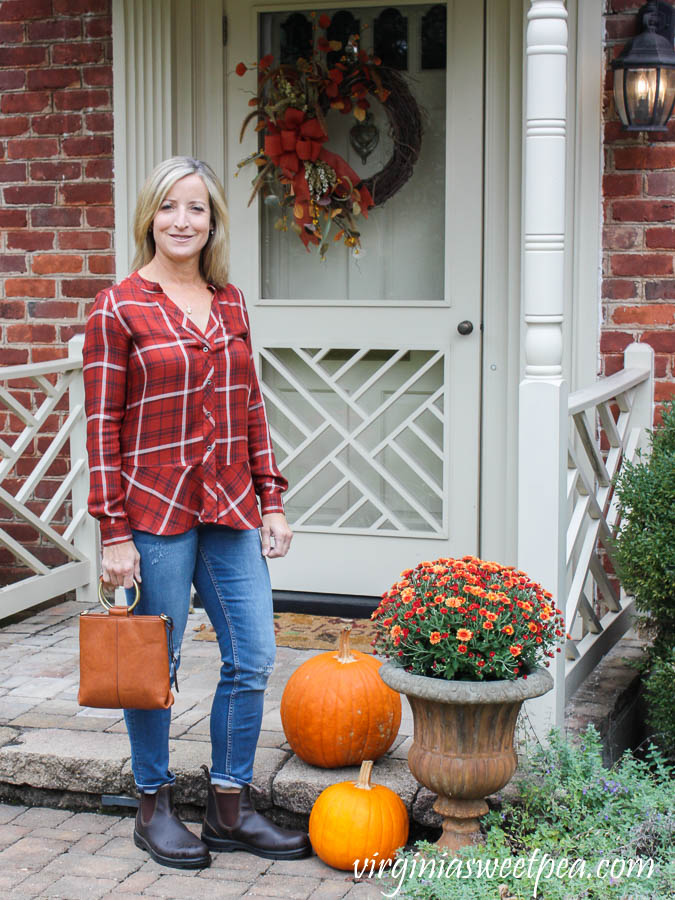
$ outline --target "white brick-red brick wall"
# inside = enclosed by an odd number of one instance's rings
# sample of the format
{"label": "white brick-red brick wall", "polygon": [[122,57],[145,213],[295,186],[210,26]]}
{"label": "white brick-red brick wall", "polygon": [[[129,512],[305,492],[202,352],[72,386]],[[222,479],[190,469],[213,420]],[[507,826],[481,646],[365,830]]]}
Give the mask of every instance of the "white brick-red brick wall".
{"label": "white brick-red brick wall", "polygon": [[65,341],[82,328],[87,304],[98,290],[110,283],[113,270],[113,183],[112,52],[110,0],[5,0],[0,3],[0,184],[3,188],[0,209],[0,272],[3,276],[0,297],[0,353],[3,365],[43,360],[66,355]]}
{"label": "white brick-red brick wall", "polygon": [[675,128],[675,121],[671,120],[667,133],[632,133],[622,129],[614,110],[612,95],[613,75],[610,64],[637,29],[636,14],[642,4],[631,0],[610,0],[606,17],[606,56],[603,195],[604,214],[601,358],[603,374],[610,374],[622,367],[624,348],[634,340],[648,343],[654,348],[656,373],[655,400],[658,406],[675,394]]}

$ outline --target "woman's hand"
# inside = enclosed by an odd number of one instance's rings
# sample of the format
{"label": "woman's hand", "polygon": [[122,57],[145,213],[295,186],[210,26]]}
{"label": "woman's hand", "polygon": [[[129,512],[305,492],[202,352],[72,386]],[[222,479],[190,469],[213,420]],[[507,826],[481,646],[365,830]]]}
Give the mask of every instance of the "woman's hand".
{"label": "woman's hand", "polygon": [[262,546],[262,555],[269,558],[282,557],[286,555],[289,549],[293,534],[283,513],[267,513],[262,516],[263,525],[260,530]]}
{"label": "woman's hand", "polygon": [[124,542],[104,546],[102,553],[102,578],[105,583],[114,587],[122,587],[129,588],[133,587],[133,580],[141,582],[140,567],[140,556],[132,539]]}

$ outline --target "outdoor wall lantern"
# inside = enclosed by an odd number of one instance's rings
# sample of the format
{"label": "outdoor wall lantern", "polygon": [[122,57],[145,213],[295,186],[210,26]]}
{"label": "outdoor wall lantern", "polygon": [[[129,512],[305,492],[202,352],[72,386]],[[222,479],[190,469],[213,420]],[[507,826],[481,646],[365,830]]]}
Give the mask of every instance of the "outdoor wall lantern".
{"label": "outdoor wall lantern", "polygon": [[612,63],[614,71],[614,98],[617,111],[625,129],[632,131],[656,131],[665,130],[675,104],[675,8],[663,0],[649,0],[640,10],[638,14],[641,31],[624,48],[620,55]]}

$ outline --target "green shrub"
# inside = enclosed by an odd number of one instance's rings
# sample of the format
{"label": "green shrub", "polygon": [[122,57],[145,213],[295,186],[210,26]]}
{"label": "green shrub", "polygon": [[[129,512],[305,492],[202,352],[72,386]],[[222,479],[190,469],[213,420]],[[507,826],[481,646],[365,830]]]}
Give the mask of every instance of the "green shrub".
{"label": "green shrub", "polygon": [[[441,854],[433,844],[419,843],[416,850],[400,855],[390,873],[378,885],[385,895],[414,900],[520,900],[664,900],[675,895],[675,782],[673,771],[655,749],[649,751],[644,761],[627,752],[611,770],[603,768],[600,738],[591,725],[576,746],[552,731],[548,747],[534,750],[520,785],[520,798],[490,812],[482,821],[487,828],[486,845],[464,849],[456,859]],[[513,877],[517,860],[522,860],[522,877]]]}
{"label": "green shrub", "polygon": [[673,690],[675,686],[675,647],[668,654],[654,659],[644,681],[646,705],[647,709],[646,715],[647,723],[651,730],[651,737],[663,752],[671,761],[675,762],[675,704],[673,700]]}
{"label": "green shrub", "polygon": [[642,624],[653,640],[653,656],[667,656],[675,645],[675,404],[671,402],[664,407],[662,425],[651,433],[651,454],[635,464],[627,462],[616,483],[616,490],[623,513],[620,529],[615,540],[615,548],[618,573],[625,589],[634,596]]}

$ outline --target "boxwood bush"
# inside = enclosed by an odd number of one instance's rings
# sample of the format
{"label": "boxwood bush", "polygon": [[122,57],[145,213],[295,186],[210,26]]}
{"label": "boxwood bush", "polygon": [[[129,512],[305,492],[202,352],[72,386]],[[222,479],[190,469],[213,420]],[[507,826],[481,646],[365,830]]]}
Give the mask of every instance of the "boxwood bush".
{"label": "boxwood bush", "polygon": [[620,528],[615,540],[615,552],[619,576],[626,591],[634,595],[642,625],[653,640],[653,655],[660,657],[667,656],[675,645],[675,404],[671,402],[664,406],[662,424],[650,434],[651,453],[634,464],[627,461],[615,484],[622,512]]}
{"label": "boxwood bush", "polygon": [[627,463],[616,483],[622,514],[620,529],[614,541],[618,573],[626,590],[634,595],[641,626],[653,641],[642,667],[645,687],[647,725],[655,741],[670,759],[675,760],[675,711],[672,694],[675,683],[675,403],[669,402],[663,409],[662,424],[651,433],[651,453],[634,464]]}

